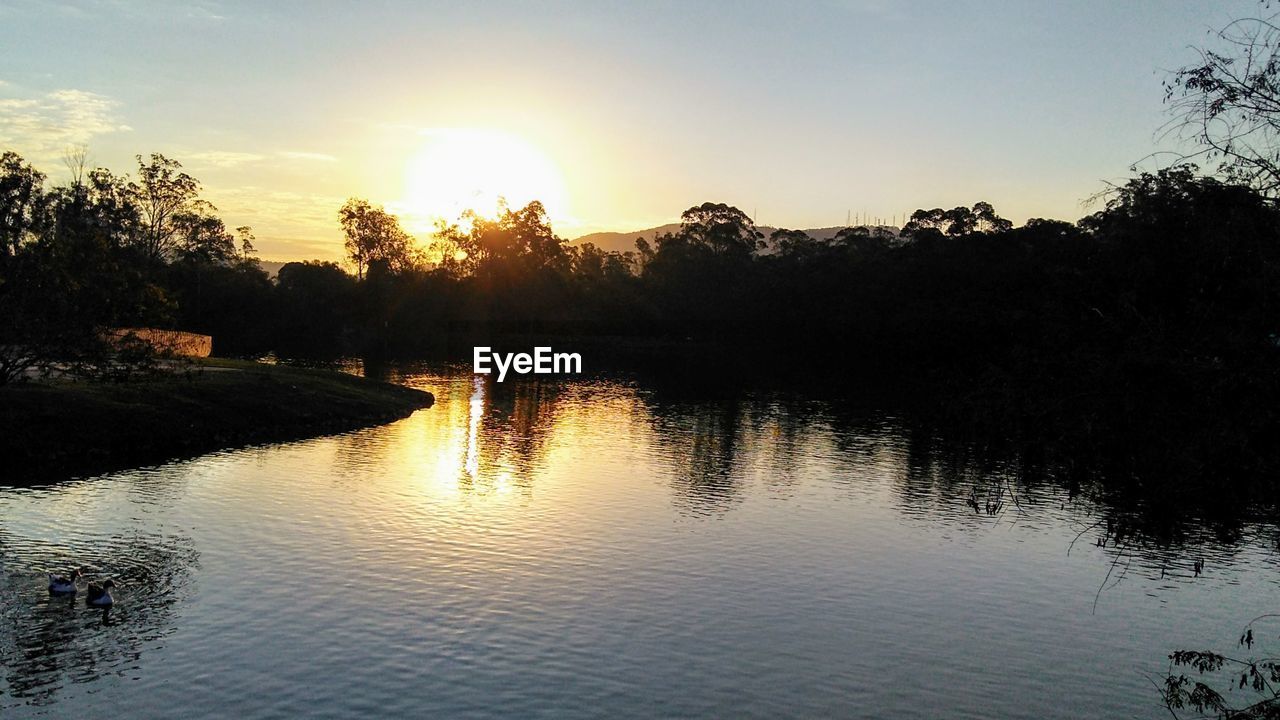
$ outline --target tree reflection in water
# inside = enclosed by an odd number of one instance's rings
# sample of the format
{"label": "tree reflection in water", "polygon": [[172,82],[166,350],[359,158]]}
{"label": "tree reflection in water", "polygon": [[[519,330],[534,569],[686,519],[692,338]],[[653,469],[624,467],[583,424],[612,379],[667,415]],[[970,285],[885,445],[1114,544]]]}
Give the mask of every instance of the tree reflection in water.
{"label": "tree reflection in water", "polygon": [[[1260,508],[1240,507],[1234,513],[1210,515],[1193,506],[1174,508],[1148,501],[1159,484],[1138,485],[1149,490],[1135,493],[1131,482],[1114,482],[1105,458],[1048,458],[1042,445],[1014,443],[1000,437],[975,438],[964,428],[946,426],[916,412],[847,400],[819,399],[801,393],[754,391],[717,392],[714,383],[660,382],[648,377],[607,375],[587,380],[526,379],[496,383],[492,376],[473,376],[463,367],[425,375],[415,366],[382,368],[380,377],[426,386],[441,397],[433,412],[462,435],[459,486],[469,493],[489,493],[499,484],[526,492],[568,425],[598,421],[607,413],[626,415],[649,435],[645,445],[669,467],[673,504],[678,512],[693,517],[719,517],[740,503],[745,484],[759,483],[780,497],[818,471],[822,481],[856,485],[867,473],[892,477],[896,502],[905,515],[977,515],[993,522],[1028,509],[1066,511],[1091,540],[1107,548],[1144,554],[1157,569],[1178,562],[1187,543],[1229,547],[1255,532]],[[811,472],[812,458],[839,459]]]}
{"label": "tree reflection in water", "polygon": [[[711,393],[624,376],[497,383],[463,369],[405,370],[402,378],[437,393],[437,405],[398,424],[274,448],[227,453],[236,472],[218,475],[218,457],[202,458],[150,485],[147,471],[132,473],[114,490],[93,494],[70,482],[43,497],[37,488],[0,496],[0,560],[0,660],[3,664],[0,709],[19,703],[44,704],[76,694],[70,683],[102,678],[93,692],[156,660],[155,647],[178,626],[177,610],[192,592],[198,554],[191,539],[168,528],[196,495],[208,517],[241,517],[222,505],[224,488],[240,487],[245,522],[268,525],[257,539],[280,540],[273,557],[242,557],[242,530],[206,534],[202,520],[187,526],[207,550],[207,576],[240,582],[241,567],[259,561],[270,585],[281,562],[293,564],[294,582],[309,583],[314,558],[350,574],[353,588],[367,572],[375,583],[385,580],[384,558],[417,589],[460,619],[468,609],[448,605],[491,582],[499,589],[517,577],[544,594],[583,568],[604,573],[618,566],[622,581],[651,582],[649,554],[679,546],[661,569],[691,566],[689,591],[706,590],[705,577],[736,585],[761,585],[765,576],[683,553],[691,537],[706,544],[709,558],[757,559],[742,542],[758,541],[784,596],[792,590],[785,578],[813,550],[831,553],[814,565],[813,587],[829,589],[832,608],[876,581],[841,574],[853,567],[887,569],[878,581],[892,582],[900,558],[916,562],[921,548],[942,548],[962,562],[972,546],[977,578],[986,578],[985,562],[1003,562],[1008,543],[1044,528],[1050,553],[1089,549],[1075,566],[1084,612],[1096,591],[1141,575],[1143,590],[1226,582],[1217,569],[1271,530],[1245,513],[1219,523],[1188,514],[1167,523],[1115,490],[1100,465],[1052,463],[1036,450],[972,436],[909,413],[773,391]],[[45,594],[42,571],[67,569],[83,564],[120,582],[121,605],[108,614]],[[348,626],[339,610],[314,603],[296,614],[292,605],[269,600],[257,611],[288,631],[311,634],[308,612],[326,618],[326,628]],[[220,630],[239,626],[243,595],[221,618]],[[67,531],[67,518],[100,517],[99,526]],[[589,561],[559,552],[561,536],[565,547],[596,552]],[[110,487],[111,477],[88,481],[82,488]],[[94,544],[64,544],[82,531]],[[297,516],[310,521],[305,531],[291,531]],[[1017,533],[989,532],[1016,522]],[[394,611],[388,632],[400,632]]]}

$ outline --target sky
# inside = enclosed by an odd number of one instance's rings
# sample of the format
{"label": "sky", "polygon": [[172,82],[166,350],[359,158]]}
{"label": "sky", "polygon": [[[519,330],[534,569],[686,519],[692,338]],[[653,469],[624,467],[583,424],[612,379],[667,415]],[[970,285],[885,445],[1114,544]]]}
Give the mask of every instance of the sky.
{"label": "sky", "polygon": [[0,149],[16,150],[57,182],[67,176],[60,160],[66,147],[86,144],[92,164],[125,173],[136,167],[133,155],[160,152],[182,162],[230,226],[251,225],[264,259],[340,259],[342,248],[336,210],[352,195],[383,204],[425,239],[434,220],[473,205],[484,213],[501,195],[514,205],[542,198],[558,234],[569,238],[600,230],[631,231],[678,220],[682,210],[705,201],[734,203],[764,225],[801,228],[843,225],[849,212],[891,221],[914,209],[987,202],[1018,224],[1033,216],[1075,220],[1092,210],[1083,203],[1159,148],[1166,116],[1162,81],[1229,19],[1257,12],[1248,0],[820,0],[812,2],[287,2],[85,0],[80,2],[0,0]]}

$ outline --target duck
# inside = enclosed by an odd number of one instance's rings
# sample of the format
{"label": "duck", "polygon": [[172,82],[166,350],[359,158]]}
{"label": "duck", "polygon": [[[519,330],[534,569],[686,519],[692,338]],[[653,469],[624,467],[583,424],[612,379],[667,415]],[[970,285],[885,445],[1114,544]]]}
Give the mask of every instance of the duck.
{"label": "duck", "polygon": [[48,590],[50,594],[59,595],[72,595],[77,593],[78,589],[76,582],[82,575],[81,570],[78,567],[66,575],[59,575],[52,573],[48,574],[49,583]]}
{"label": "duck", "polygon": [[90,582],[87,589],[86,605],[104,607],[113,605],[114,601],[111,590],[115,585],[112,580],[108,579],[100,584]]}

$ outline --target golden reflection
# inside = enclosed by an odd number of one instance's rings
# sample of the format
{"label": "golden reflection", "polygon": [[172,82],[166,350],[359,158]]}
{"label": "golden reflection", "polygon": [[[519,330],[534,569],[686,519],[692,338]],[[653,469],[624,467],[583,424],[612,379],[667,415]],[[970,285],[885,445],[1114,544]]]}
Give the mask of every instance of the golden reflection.
{"label": "golden reflection", "polygon": [[570,498],[619,489],[607,479],[647,466],[669,487],[672,502],[679,514],[697,517],[718,517],[738,506],[755,486],[775,497],[790,498],[807,477],[817,475],[832,479],[828,459],[840,451],[828,427],[815,426],[814,418],[774,401],[691,398],[680,392],[652,392],[621,383],[530,380],[498,383],[492,375],[475,375],[461,369],[439,373],[405,373],[391,379],[435,392],[437,403],[396,426],[394,433],[369,432],[350,436],[337,453],[352,478],[370,474],[370,460],[377,460],[381,477],[394,477],[400,489],[440,503],[439,509],[474,514],[473,500],[516,508],[536,492]]}
{"label": "golden reflection", "polygon": [[1003,478],[1002,466],[978,463],[970,455],[939,452],[930,430],[850,408],[793,401],[789,398],[704,396],[683,387],[647,387],[605,380],[527,380],[499,383],[490,375],[473,375],[467,367],[439,371],[399,371],[386,379],[429,390],[437,395],[435,405],[387,428],[373,428],[322,441],[333,446],[332,464],[315,462],[317,442],[297,444],[297,452],[310,456],[303,471],[356,489],[375,481],[390,492],[414,496],[417,506],[488,530],[502,523],[524,523],[534,495],[564,512],[598,504],[604,495],[620,508],[633,507],[625,494],[643,498],[655,485],[633,482],[637,477],[658,480],[678,516],[718,519],[757,499],[790,500],[813,481],[885,506],[951,508],[957,496],[968,496],[976,480],[994,473]]}
{"label": "golden reflection", "polygon": [[[759,471],[738,461],[742,444],[763,448],[779,444],[770,421],[732,403],[711,405],[656,401],[624,385],[529,381],[497,383],[493,376],[467,373],[405,375],[396,380],[432,391],[438,397],[434,407],[416,414],[389,441],[398,447],[367,448],[367,438],[352,436],[346,463],[354,473],[361,457],[396,455],[397,471],[412,477],[419,492],[440,499],[528,497],[534,490],[577,493],[598,491],[599,485],[561,484],[561,470],[572,468],[573,473],[606,476],[640,463],[658,462],[671,468],[670,476],[674,502],[683,514],[706,515],[722,512],[738,502],[743,480]],[[766,473],[777,483],[780,467]],[[616,457],[620,451],[632,457]]]}
{"label": "golden reflection", "polygon": [[[543,467],[548,448],[557,442],[551,435],[567,428],[565,419],[560,417],[560,388],[550,384],[528,383],[497,383],[489,375],[456,374],[398,378],[436,393],[437,402],[431,409],[415,414],[395,435],[396,448],[379,448],[383,455],[393,451],[402,468],[418,468],[413,474],[424,491],[451,497],[527,493],[531,488],[531,478]],[[369,453],[355,437],[348,445],[352,470],[359,458]]]}
{"label": "golden reflection", "polygon": [[467,441],[465,470],[473,481],[479,472],[479,430],[484,411],[485,396],[484,389],[484,378],[476,375],[473,379],[473,390],[470,400],[470,410]]}
{"label": "golden reflection", "polygon": [[543,466],[544,455],[557,421],[559,389],[549,384],[535,383],[496,383],[491,376],[476,376],[472,378],[472,391],[468,402],[467,439],[459,482],[463,489],[475,493],[500,493],[518,490],[526,492],[531,488],[530,478]]}

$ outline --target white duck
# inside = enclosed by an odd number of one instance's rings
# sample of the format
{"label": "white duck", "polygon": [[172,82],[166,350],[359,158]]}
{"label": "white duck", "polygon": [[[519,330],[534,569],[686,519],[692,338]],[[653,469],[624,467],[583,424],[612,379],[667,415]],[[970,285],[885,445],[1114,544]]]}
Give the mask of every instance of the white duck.
{"label": "white duck", "polygon": [[49,581],[48,590],[50,594],[61,595],[69,595],[77,593],[77,589],[76,581],[82,576],[81,570],[77,568],[67,575],[57,575],[53,573],[48,574]]}
{"label": "white duck", "polygon": [[108,579],[100,584],[90,582],[87,589],[86,605],[105,607],[113,605],[114,599],[111,593],[111,589],[115,586],[112,580]]}

